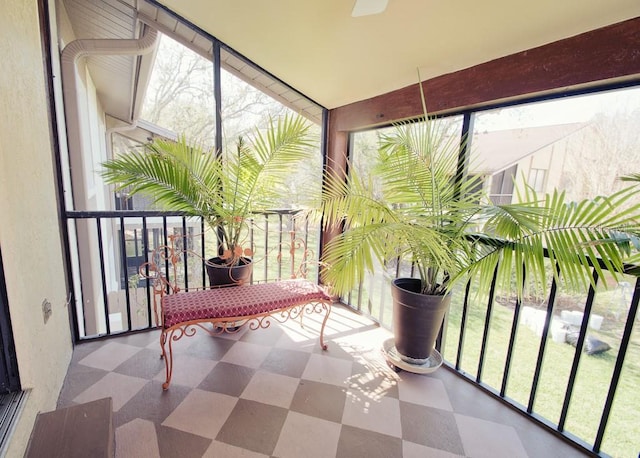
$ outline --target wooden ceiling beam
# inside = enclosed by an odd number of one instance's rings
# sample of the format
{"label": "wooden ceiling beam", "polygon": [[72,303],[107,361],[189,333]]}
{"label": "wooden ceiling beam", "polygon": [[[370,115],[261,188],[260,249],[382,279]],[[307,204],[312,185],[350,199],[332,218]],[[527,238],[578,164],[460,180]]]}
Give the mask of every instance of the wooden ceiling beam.
{"label": "wooden ceiling beam", "polygon": [[[624,81],[640,80],[640,17],[629,20],[484,63],[476,66],[427,80],[423,84],[430,113],[441,113],[481,107],[538,95],[544,95]],[[372,98],[330,110],[331,128],[340,131],[351,131],[390,123],[398,120],[416,117],[422,114],[419,89],[417,84]]]}

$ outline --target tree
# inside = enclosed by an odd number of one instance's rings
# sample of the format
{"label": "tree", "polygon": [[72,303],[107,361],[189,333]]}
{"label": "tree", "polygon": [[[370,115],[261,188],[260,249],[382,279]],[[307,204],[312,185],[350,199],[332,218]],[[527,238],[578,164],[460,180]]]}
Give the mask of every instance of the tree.
{"label": "tree", "polygon": [[[215,147],[215,104],[212,62],[192,51],[183,45],[163,35],[161,39],[143,109],[142,118],[185,137],[189,141],[209,149]],[[293,113],[286,106],[222,68],[221,73],[222,99],[221,107],[223,154],[235,150],[235,145],[239,138],[245,136],[256,128],[266,128],[271,120]],[[283,194],[280,208],[294,208],[304,205],[310,182],[320,186],[322,166],[319,150],[312,161],[305,162],[295,169],[285,184],[289,192]],[[319,139],[319,126],[314,125],[312,129],[315,138]]]}
{"label": "tree", "polygon": [[161,36],[160,43],[142,111],[142,118],[150,122],[175,132],[183,134],[192,140],[212,147],[215,140],[215,107],[213,89],[213,66],[211,62],[166,36]]}

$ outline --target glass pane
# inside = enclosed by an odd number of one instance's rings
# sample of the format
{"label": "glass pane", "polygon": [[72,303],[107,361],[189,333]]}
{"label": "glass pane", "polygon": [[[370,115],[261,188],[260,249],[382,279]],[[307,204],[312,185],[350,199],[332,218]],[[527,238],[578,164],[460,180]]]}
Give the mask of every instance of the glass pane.
{"label": "glass pane", "polygon": [[223,145],[225,150],[232,148],[239,137],[246,135],[256,128],[263,128],[267,126],[270,117],[275,119],[291,111],[279,102],[227,71],[221,68],[222,102]]}
{"label": "glass pane", "polygon": [[142,111],[142,118],[147,121],[177,134],[184,135],[190,140],[209,147],[215,147],[215,107],[213,73],[213,63],[167,36],[161,35],[159,47],[147,90]]}
{"label": "glass pane", "polygon": [[555,188],[566,191],[570,200],[579,200],[609,193],[625,185],[617,179],[622,175],[640,171],[640,132],[636,127],[640,121],[640,88],[628,89],[574,97],[492,110],[476,114],[472,141],[473,171],[486,177],[487,186],[500,202],[505,203],[516,200],[510,192],[504,192],[506,183],[514,183],[520,188],[525,181],[539,192],[549,192]]}
{"label": "glass pane", "polygon": [[[267,127],[270,119],[276,119],[287,114],[295,114],[288,107],[252,86],[224,69],[221,69],[222,101],[222,122],[223,150],[225,154],[234,150],[238,137],[247,136],[256,129],[263,129]],[[308,120],[311,125],[310,133],[317,141],[315,148],[316,153],[312,160],[301,164],[291,171],[291,176],[285,183],[281,183],[283,189],[282,198],[278,205],[277,209],[293,209],[307,206],[309,202],[309,197],[320,190],[322,175],[322,155],[320,149],[320,140],[321,126]]]}

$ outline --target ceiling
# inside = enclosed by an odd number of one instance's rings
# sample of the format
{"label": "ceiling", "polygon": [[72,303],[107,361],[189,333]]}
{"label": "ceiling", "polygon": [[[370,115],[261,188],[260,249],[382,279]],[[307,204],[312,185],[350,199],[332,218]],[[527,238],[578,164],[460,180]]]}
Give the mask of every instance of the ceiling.
{"label": "ceiling", "polygon": [[432,78],[628,19],[640,16],[640,0],[546,0],[526,1],[500,0],[389,0],[386,10],[381,14],[358,17],[351,17],[354,0],[162,0],[162,4],[211,34],[326,108],[334,108],[407,86],[417,81],[417,68],[422,79]]}
{"label": "ceiling", "polygon": [[[539,0],[532,2],[505,0],[459,0],[455,2],[439,0],[389,0],[387,8],[380,14],[356,17],[350,15],[356,0],[159,0],[59,0],[66,11],[74,36],[70,38],[139,38],[143,22],[180,40],[205,56],[212,56],[211,42],[163,10],[165,6],[246,57],[276,77],[268,77],[233,54],[229,49],[223,48],[221,59],[225,68],[320,123],[323,110],[311,101],[330,109],[402,88],[416,82],[419,69],[421,79],[432,78],[628,19],[640,16],[640,0]],[[126,56],[88,56],[88,65],[105,111],[112,117],[127,122],[136,119],[154,54],[138,57]]]}

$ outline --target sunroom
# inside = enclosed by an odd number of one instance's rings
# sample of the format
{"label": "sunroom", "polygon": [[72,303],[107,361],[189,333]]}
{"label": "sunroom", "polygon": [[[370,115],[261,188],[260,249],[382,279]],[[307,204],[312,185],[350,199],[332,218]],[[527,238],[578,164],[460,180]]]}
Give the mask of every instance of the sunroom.
{"label": "sunroom", "polygon": [[[137,270],[170,235],[189,237],[190,248],[206,256],[217,238],[198,220],[155,207],[147,200],[104,184],[100,171],[102,162],[159,138],[174,140],[181,135],[214,149],[230,149],[238,137],[267,125],[269,119],[295,112],[306,120],[314,137],[313,158],[291,172],[278,206],[251,219],[251,248],[266,253],[255,267],[252,282],[269,280],[278,236],[296,234],[317,258],[328,238],[317,221],[298,218],[310,195],[322,189],[322,169],[354,167],[367,175],[378,140],[397,121],[417,119],[423,112],[418,80],[424,89],[429,112],[440,117],[457,136],[468,138],[468,151],[479,165],[470,169],[494,203],[514,203],[523,181],[540,193],[560,188],[578,201],[623,188],[619,176],[640,171],[640,5],[633,1],[515,5],[509,3],[440,5],[416,0],[333,0],[329,2],[227,2],[131,0],[41,0],[26,3],[11,0],[4,5],[1,145],[2,215],[0,279],[3,401],[2,452],[11,457],[25,454],[37,414],[111,397],[116,456],[637,456],[640,450],[638,301],[640,294],[636,275],[603,279],[582,294],[561,291],[531,296],[521,301],[500,290],[476,300],[472,284],[455,292],[437,346],[444,365],[428,375],[391,370],[381,349],[392,335],[390,279],[415,273],[403,260],[376,270],[335,305],[327,326],[328,351],[319,350],[316,323],[301,329],[296,323],[274,324],[268,328],[217,337],[200,334],[176,343],[176,374],[169,391],[161,388],[163,364],[158,357],[158,332],[149,285]],[[568,344],[561,322],[606,344],[607,350],[595,356]],[[202,267],[188,268],[181,274],[192,288],[207,284]],[[318,268],[307,274],[317,281]]]}

